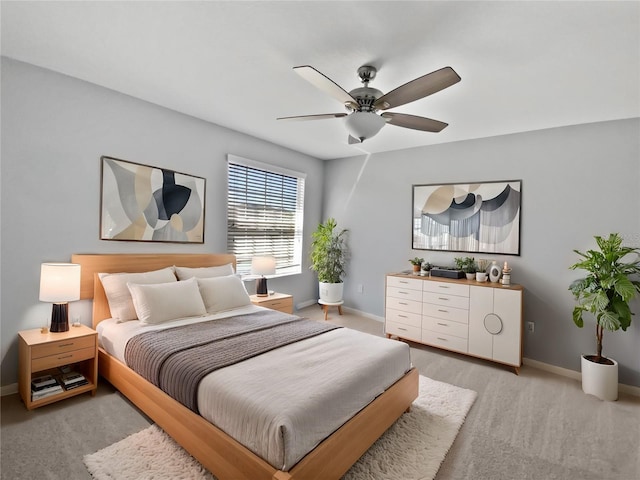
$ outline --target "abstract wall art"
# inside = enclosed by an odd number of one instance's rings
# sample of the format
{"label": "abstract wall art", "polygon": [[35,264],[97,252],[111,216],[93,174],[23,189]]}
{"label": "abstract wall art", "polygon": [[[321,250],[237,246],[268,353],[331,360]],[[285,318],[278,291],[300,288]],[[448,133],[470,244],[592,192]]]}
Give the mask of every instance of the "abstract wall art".
{"label": "abstract wall art", "polygon": [[153,167],[110,157],[104,156],[101,159],[101,239],[108,240],[191,243],[204,243],[205,179],[166,169]]}
{"label": "abstract wall art", "polygon": [[412,244],[413,249],[520,255],[521,180],[479,183],[419,185],[413,185]]}

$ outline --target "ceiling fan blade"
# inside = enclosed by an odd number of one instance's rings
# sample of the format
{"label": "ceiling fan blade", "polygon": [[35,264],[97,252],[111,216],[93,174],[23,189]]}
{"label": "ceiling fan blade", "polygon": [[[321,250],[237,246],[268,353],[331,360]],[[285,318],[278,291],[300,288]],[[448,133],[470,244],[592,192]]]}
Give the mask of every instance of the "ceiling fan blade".
{"label": "ceiling fan blade", "polygon": [[333,97],[345,105],[353,105],[357,108],[358,104],[356,100],[345,90],[329,78],[311,66],[306,65],[293,68],[296,73],[319,89]]}
{"label": "ceiling fan blade", "polygon": [[450,67],[445,67],[413,80],[389,92],[376,100],[373,106],[379,110],[385,110],[399,106],[423,98],[446,88],[460,81],[460,76]]}
{"label": "ceiling fan blade", "polygon": [[380,115],[390,124],[406,128],[437,133],[449,125],[443,122],[423,117],[400,113],[385,112]]}
{"label": "ceiling fan blade", "polygon": [[334,113],[330,114],[321,114],[309,115],[297,116],[281,117],[276,120],[296,120],[296,121],[300,120],[304,121],[305,120],[318,120],[334,118],[339,118],[344,117],[348,115],[347,113]]}
{"label": "ceiling fan blade", "polygon": [[363,142],[361,140],[356,138],[351,135],[349,135],[348,138],[348,144],[352,145],[353,144],[358,144]]}

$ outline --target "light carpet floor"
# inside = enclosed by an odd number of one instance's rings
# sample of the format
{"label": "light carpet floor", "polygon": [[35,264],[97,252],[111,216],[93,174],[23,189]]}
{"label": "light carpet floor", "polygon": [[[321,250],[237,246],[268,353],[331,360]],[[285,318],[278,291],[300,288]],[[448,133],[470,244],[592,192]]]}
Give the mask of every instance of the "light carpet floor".
{"label": "light carpet floor", "polygon": [[[386,479],[393,480],[425,480],[434,478],[477,396],[476,392],[420,376],[419,395],[409,413],[403,415],[365,454],[345,475],[344,480]],[[87,468],[95,480],[140,480],[144,479],[211,480],[215,478],[180,447],[157,426],[153,425],[97,452],[83,457]]]}

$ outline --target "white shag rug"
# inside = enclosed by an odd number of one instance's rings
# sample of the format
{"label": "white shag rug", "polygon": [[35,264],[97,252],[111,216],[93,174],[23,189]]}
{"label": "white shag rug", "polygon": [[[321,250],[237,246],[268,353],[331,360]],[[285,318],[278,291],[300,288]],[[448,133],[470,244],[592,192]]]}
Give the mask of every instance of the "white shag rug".
{"label": "white shag rug", "polygon": [[[413,404],[410,412],[403,415],[359,460],[345,475],[344,480],[399,480],[425,480],[434,478],[477,396],[476,392],[420,376],[419,396]],[[156,480],[160,479],[183,480],[216,480],[213,476],[157,426],[153,425],[97,452],[84,457],[84,463],[95,480]]]}

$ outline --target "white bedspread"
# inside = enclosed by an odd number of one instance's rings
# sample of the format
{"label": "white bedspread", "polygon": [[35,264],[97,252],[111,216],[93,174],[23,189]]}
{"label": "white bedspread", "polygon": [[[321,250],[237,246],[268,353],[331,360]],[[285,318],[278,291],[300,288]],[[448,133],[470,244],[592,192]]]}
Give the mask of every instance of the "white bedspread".
{"label": "white bedspread", "polygon": [[[216,371],[206,376],[201,383],[198,392],[198,404],[201,415],[278,469],[287,471],[319,443],[406,373],[411,367],[408,346],[403,343],[359,332],[344,327],[272,351]],[[245,313],[262,308],[252,305],[217,315],[177,321],[150,326],[134,321],[118,324],[112,320],[104,320],[98,325],[99,343],[112,355],[124,362],[124,348],[129,338],[142,331],[165,328],[195,321],[202,321]]]}

